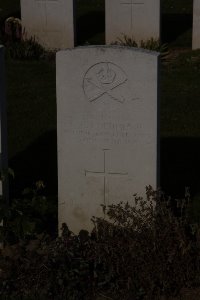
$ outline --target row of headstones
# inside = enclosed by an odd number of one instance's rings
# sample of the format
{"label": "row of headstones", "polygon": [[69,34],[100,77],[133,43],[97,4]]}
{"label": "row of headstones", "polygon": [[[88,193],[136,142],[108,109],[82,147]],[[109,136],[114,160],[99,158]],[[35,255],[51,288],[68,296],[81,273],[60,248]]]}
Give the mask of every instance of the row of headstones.
{"label": "row of headstones", "polygon": [[[60,49],[69,48],[74,46],[74,0],[21,0],[21,10],[22,24],[26,31],[28,36],[35,36],[41,44],[48,48]],[[133,38],[138,44],[142,40],[147,40],[151,38],[159,39],[160,35],[160,0],[105,0],[106,22],[106,44],[110,44],[115,41],[123,34]],[[193,23],[193,49],[200,48],[200,0],[194,0]]]}

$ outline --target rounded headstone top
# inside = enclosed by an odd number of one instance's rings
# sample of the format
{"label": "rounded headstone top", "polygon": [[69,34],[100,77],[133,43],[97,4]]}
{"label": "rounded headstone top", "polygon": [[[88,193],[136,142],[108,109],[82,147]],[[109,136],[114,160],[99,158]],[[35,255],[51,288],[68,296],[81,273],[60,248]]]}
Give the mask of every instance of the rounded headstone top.
{"label": "rounded headstone top", "polygon": [[113,45],[105,46],[107,45],[90,45],[88,46],[80,46],[73,48],[67,48],[63,50],[58,51],[57,53],[69,51],[73,51],[85,50],[89,50],[93,49],[99,51],[103,51],[101,52],[108,50],[121,51],[125,51],[123,50],[129,51],[134,53],[151,55],[157,57],[161,54],[159,52],[146,49],[134,47],[127,46]]}

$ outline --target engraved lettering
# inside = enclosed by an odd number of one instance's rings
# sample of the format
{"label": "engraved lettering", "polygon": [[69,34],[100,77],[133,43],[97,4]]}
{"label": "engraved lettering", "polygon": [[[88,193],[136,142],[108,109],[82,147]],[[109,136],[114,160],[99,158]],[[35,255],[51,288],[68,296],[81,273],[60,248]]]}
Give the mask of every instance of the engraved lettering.
{"label": "engraved lettering", "polygon": [[133,141],[133,134],[132,134],[135,130],[139,130],[142,128],[142,124],[132,124],[132,125],[128,122],[117,122],[96,120],[90,119],[89,120],[87,116],[81,118],[80,121],[74,120],[74,121],[70,118],[66,120],[66,128],[65,132],[66,132],[76,139],[77,137],[80,142],[85,143],[96,143],[94,142],[103,143],[107,143],[109,147],[109,145],[122,145],[129,144],[131,138]]}

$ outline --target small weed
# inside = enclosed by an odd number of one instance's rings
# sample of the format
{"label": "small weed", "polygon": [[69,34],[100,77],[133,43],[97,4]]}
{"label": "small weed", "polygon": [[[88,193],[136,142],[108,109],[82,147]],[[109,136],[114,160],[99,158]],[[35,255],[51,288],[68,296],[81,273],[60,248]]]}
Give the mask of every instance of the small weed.
{"label": "small weed", "polygon": [[46,56],[46,52],[43,46],[38,43],[34,37],[27,38],[26,30],[22,28],[21,21],[20,19],[14,17],[10,17],[5,20],[4,32],[3,37],[3,43],[6,47],[6,54],[7,58],[10,58],[20,60],[37,60]]}
{"label": "small weed", "polygon": [[38,60],[39,59],[44,55],[45,51],[43,47],[33,38],[30,38],[30,39],[19,41],[21,42],[13,42],[9,44],[6,48],[6,54],[8,58],[16,59],[21,60],[30,60],[34,59]]}
{"label": "small weed", "polygon": [[118,38],[116,42],[112,43],[115,45],[126,46],[130,47],[134,47],[146,49],[153,51],[160,52],[161,59],[164,60],[165,58],[168,54],[168,45],[166,44],[161,44],[160,41],[155,39],[151,38],[145,41],[141,40],[139,44],[134,40],[135,39],[124,34],[122,38]]}

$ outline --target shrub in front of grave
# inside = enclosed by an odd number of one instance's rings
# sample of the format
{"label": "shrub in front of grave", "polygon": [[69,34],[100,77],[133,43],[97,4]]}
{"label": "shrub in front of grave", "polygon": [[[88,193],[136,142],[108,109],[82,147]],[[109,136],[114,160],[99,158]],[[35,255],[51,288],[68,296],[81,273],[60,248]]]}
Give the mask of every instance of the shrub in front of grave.
{"label": "shrub in front of grave", "polygon": [[54,240],[47,235],[37,235],[34,240],[24,240],[17,244],[3,249],[0,258],[0,298],[7,297],[11,297],[8,299],[42,299],[61,300],[65,299],[69,300],[92,299],[94,300],[96,283],[93,268],[95,257],[95,243],[91,237],[89,237],[87,232],[81,231],[77,237],[70,232],[65,224],[63,224],[62,232],[62,236],[58,237]]}
{"label": "shrub in front of grave", "polygon": [[16,42],[9,43],[6,47],[6,53],[7,57],[14,59],[25,60],[30,60],[35,59],[37,60],[44,57],[45,55],[45,49],[36,41],[34,37],[32,37],[27,39],[26,39]]}
{"label": "shrub in front of grave", "polygon": [[135,196],[136,205],[132,206],[127,203],[121,203],[103,208],[107,216],[107,220],[93,217],[94,229],[90,236],[87,232],[82,230],[78,235],[74,235],[64,223],[62,227],[62,236],[53,239],[44,234],[36,235],[34,239],[21,239],[19,243],[4,248],[0,256],[0,298],[7,297],[7,299],[19,299],[80,300],[98,299],[133,300],[146,300],[161,299],[162,295],[168,296],[178,294],[182,287],[199,285],[199,235],[200,229],[198,225],[191,227],[188,217],[189,195],[178,202],[176,217],[170,207],[170,199],[166,200],[163,194],[155,192],[149,187],[147,191],[147,199],[143,200],[142,198]]}
{"label": "shrub in front of grave", "polygon": [[[170,205],[171,199],[165,199],[164,194],[158,194],[149,187],[147,190],[147,200],[136,197],[136,206],[132,206],[127,203],[121,203],[117,205],[110,205],[108,208],[104,207],[109,218],[109,222],[102,219],[95,219],[96,233],[98,237],[98,261],[103,267],[107,282],[107,292],[114,299],[160,299],[161,295],[170,296],[178,294],[182,287],[199,283],[199,241],[198,234],[200,227],[196,224],[195,229],[190,223],[188,213],[190,205],[188,194],[184,199],[177,201],[176,217]],[[156,202],[156,207],[152,204]]]}
{"label": "shrub in front of grave", "polygon": [[34,37],[27,38],[26,30],[22,28],[21,21],[20,19],[14,17],[10,17],[5,20],[5,22],[3,40],[4,45],[5,43],[7,57],[9,57],[13,59],[18,59],[22,60],[39,59],[45,56],[45,49],[38,43]]}
{"label": "shrub in front of grave", "polygon": [[12,17],[10,17],[5,20],[5,39],[6,43],[10,43],[20,41],[22,37],[22,29],[21,20],[18,18]]}

